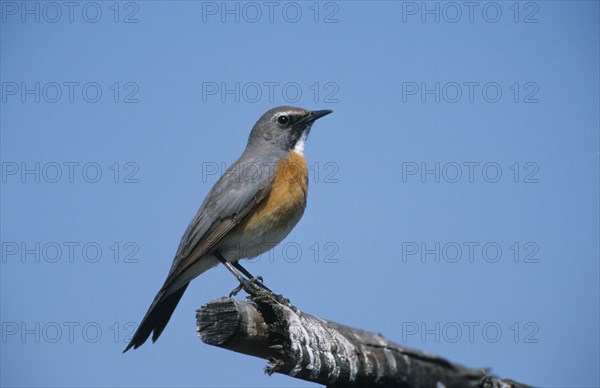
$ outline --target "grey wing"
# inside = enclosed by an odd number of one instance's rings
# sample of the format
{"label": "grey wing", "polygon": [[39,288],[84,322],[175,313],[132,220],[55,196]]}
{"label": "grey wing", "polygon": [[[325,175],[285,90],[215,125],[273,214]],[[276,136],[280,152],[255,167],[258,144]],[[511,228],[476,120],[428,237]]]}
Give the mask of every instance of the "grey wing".
{"label": "grey wing", "polygon": [[278,161],[278,157],[274,156],[269,158],[249,158],[242,162],[238,161],[229,168],[212,188],[184,233],[165,284],[165,286],[191,266],[200,258],[209,252],[224,236],[244,219],[269,192],[273,181],[274,172]]}
{"label": "grey wing", "polygon": [[[187,229],[182,239],[168,276],[163,286],[156,296],[130,342],[124,351],[141,346],[153,332],[152,340],[156,341],[166,326],[188,285],[189,280],[183,282],[177,286],[180,276],[211,250],[227,233],[244,219],[262,200],[270,191],[273,180],[273,174],[278,158],[274,156],[260,159],[250,157],[246,155],[243,162],[238,161],[223,175],[211,190]],[[178,287],[169,292],[171,286]]]}

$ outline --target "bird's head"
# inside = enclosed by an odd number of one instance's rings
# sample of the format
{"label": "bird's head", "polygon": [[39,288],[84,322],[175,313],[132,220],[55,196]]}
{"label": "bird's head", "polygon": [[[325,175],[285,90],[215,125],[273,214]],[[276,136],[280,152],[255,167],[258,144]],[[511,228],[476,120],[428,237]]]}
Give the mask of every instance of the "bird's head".
{"label": "bird's head", "polygon": [[274,146],[285,151],[295,151],[302,154],[304,149],[304,144],[310,131],[312,124],[318,119],[332,112],[331,110],[310,111],[302,108],[286,106],[280,106],[272,109],[263,114],[254,126],[249,137],[248,145],[256,146],[265,145]]}

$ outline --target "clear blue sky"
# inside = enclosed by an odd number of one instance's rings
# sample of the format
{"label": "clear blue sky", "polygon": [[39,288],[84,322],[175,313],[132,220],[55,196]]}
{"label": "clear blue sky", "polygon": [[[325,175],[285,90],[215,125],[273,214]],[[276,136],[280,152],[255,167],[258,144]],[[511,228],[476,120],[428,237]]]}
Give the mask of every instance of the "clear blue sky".
{"label": "clear blue sky", "polygon": [[1,1],[1,215],[1,386],[312,386],[302,381],[262,372],[266,362],[202,344],[195,334],[195,309],[235,288],[235,280],[220,266],[192,282],[160,340],[124,355],[120,352],[166,276],[181,235],[220,171],[240,155],[252,125],[264,111],[279,104],[335,111],[315,125],[305,149],[311,170],[309,202],[304,218],[280,247],[245,266],[304,311],[352,326],[383,333],[389,339],[474,367],[491,367],[494,373],[536,386],[599,386],[599,7],[597,1],[478,2],[473,3],[411,2],[237,2],[162,1],[45,3]]}

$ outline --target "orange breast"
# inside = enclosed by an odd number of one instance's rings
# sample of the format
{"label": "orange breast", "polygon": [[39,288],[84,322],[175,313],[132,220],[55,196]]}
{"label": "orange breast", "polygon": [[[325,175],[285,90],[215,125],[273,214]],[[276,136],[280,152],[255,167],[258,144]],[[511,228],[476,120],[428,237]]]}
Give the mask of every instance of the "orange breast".
{"label": "orange breast", "polygon": [[304,157],[294,152],[290,152],[288,159],[281,160],[276,168],[273,185],[269,194],[239,227],[238,231],[252,235],[259,235],[282,229],[291,229],[296,224],[303,214],[306,204],[308,185],[308,170]]}

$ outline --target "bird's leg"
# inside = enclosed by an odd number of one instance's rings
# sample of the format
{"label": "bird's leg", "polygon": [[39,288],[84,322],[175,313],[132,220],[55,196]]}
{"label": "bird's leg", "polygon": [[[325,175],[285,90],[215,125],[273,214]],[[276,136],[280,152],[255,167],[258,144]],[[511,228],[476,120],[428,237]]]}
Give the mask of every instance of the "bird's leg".
{"label": "bird's leg", "polygon": [[[238,261],[236,261],[231,263],[234,267],[244,274],[248,279],[251,279],[256,278],[253,275],[242,266],[240,265]],[[258,278],[261,280],[263,279],[259,276]]]}
{"label": "bird's leg", "polygon": [[[252,278],[249,280],[244,279],[222,255],[219,251],[214,251],[213,253],[221,262],[236,278],[240,283],[240,285],[230,292],[229,297],[235,296],[241,289],[248,288],[246,291],[254,289],[255,290],[261,284],[257,284],[254,280],[256,280],[250,276]],[[244,269],[246,277],[249,273]],[[266,288],[265,285],[261,287]]]}
{"label": "bird's leg", "polygon": [[274,292],[264,285],[262,277],[260,276],[255,277],[240,264],[239,261],[237,261],[232,263],[232,265],[246,276],[250,281],[255,283],[266,290],[272,293]]}
{"label": "bird's leg", "polygon": [[[240,283],[240,285],[230,292],[229,297],[235,296],[241,289],[245,289],[250,295],[252,290],[257,291],[259,287],[268,292],[272,294],[274,293],[262,283],[262,279],[259,280],[253,276],[244,268],[239,264],[237,262],[231,263],[226,260],[220,252],[214,251],[213,253],[218,259],[236,278]],[[245,275],[250,279],[245,279],[233,268],[234,266],[241,271]]]}
{"label": "bird's leg", "polygon": [[213,252],[213,253],[218,259],[236,278],[240,283],[240,285],[230,292],[229,297],[235,296],[242,289],[244,285],[248,283],[248,281],[242,277],[222,255],[217,251]]}
{"label": "bird's leg", "polygon": [[240,283],[245,283],[246,281],[232,266],[218,251],[213,252],[213,253],[219,260],[236,278]]}
{"label": "bird's leg", "polygon": [[[282,296],[284,295],[275,294],[273,291],[263,284],[263,280],[261,276],[255,277],[240,264],[237,260],[236,262],[230,263],[247,277],[249,278],[249,282],[260,287],[269,293],[271,297],[275,298],[276,301],[287,306],[292,307],[288,299]],[[233,291],[239,292],[239,288],[243,288],[243,285],[242,285]]]}

